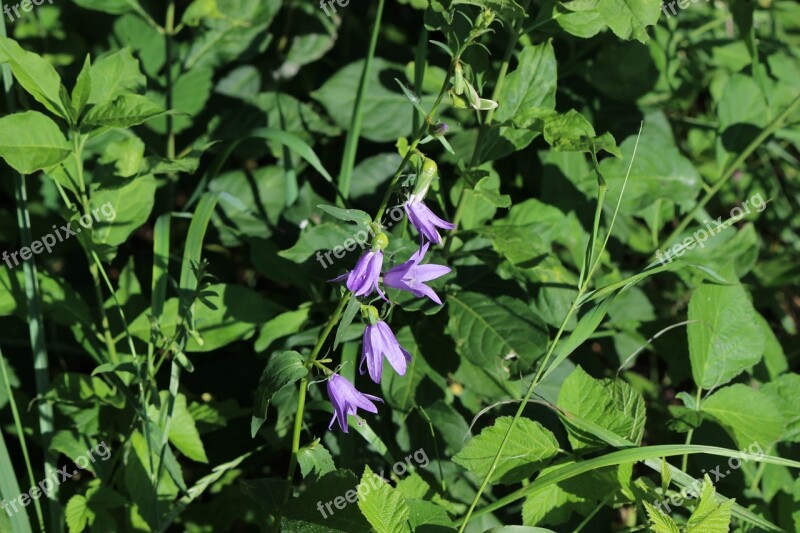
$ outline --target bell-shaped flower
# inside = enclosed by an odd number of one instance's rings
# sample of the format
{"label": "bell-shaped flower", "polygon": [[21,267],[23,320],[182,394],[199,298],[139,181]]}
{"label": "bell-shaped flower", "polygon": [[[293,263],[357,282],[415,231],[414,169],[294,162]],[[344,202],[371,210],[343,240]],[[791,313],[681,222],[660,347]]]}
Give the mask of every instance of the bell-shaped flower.
{"label": "bell-shaped flower", "polygon": [[366,373],[364,369],[365,363],[372,381],[379,383],[381,378],[384,355],[393,368],[400,375],[405,375],[407,363],[411,361],[411,354],[400,345],[390,328],[383,320],[377,320],[364,329],[362,355],[360,366],[360,374]]}
{"label": "bell-shaped flower", "polygon": [[448,230],[455,229],[455,225],[442,219],[434,214],[425,204],[421,198],[416,195],[412,195],[404,205],[405,210],[409,220],[418,231],[422,239],[426,239],[435,244],[441,243],[441,237],[436,228]]}
{"label": "bell-shaped flower", "polygon": [[420,265],[431,243],[425,243],[408,261],[394,267],[384,274],[383,279],[384,286],[407,291],[418,297],[426,296],[439,305],[443,304],[435,291],[425,283],[445,275],[451,271],[450,267],[434,264]]}
{"label": "bell-shaped flower", "polygon": [[358,297],[369,296],[374,289],[383,294],[378,285],[384,257],[381,249],[365,251],[357,262],[355,268],[351,271],[331,280],[335,282],[346,280],[346,287]]}
{"label": "bell-shaped flower", "polygon": [[[329,429],[331,429],[334,421],[338,420],[340,426],[346,434],[348,431],[348,422],[347,417],[351,414],[357,417],[357,408],[372,413],[377,413],[377,408],[373,401],[383,402],[380,398],[357,391],[352,383],[338,374],[333,374],[328,381],[327,388],[328,395],[334,409],[334,415],[329,425]],[[361,420],[357,421],[361,426]]]}

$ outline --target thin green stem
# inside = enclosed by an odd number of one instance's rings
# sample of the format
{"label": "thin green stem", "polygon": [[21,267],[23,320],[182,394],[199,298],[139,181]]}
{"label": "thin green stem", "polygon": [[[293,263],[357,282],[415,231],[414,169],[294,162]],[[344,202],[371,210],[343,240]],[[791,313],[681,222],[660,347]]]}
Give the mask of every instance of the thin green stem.
{"label": "thin green stem", "polygon": [[[698,387],[695,400],[695,411],[700,412],[700,404],[702,392],[702,387]],[[691,444],[694,432],[694,427],[687,432],[687,435],[685,441],[685,445],[689,445]],[[688,454],[684,454],[682,458],[682,463],[681,470],[686,471],[688,466]]]}
{"label": "thin green stem", "polygon": [[352,175],[355,164],[363,116],[363,107],[364,97],[376,49],[381,23],[385,0],[379,0],[374,24],[368,51],[357,90],[350,126],[341,163],[339,178],[339,190],[342,196],[336,200],[342,206],[349,197]]}

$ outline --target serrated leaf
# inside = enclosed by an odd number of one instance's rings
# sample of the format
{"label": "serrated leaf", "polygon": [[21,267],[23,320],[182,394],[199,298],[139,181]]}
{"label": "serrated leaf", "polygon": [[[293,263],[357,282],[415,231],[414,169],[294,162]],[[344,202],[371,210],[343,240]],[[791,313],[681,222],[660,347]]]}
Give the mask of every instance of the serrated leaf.
{"label": "serrated leaf", "polygon": [[366,485],[372,487],[370,491],[364,491],[363,496],[359,493],[358,506],[364,516],[378,533],[402,533],[410,530],[406,522],[410,514],[409,506],[400,492],[393,488],[384,480],[373,473],[369,466],[366,466],[362,476],[360,486]]}
{"label": "serrated leaf", "polygon": [[[557,454],[559,449],[558,443],[552,433],[537,422],[520,417],[511,432],[491,478],[490,483],[513,483],[527,478],[544,465],[548,459]],[[453,458],[453,462],[466,468],[482,479],[487,476],[496,453],[511,424],[512,417],[499,417],[493,426],[486,428],[477,436],[470,440],[464,448]]]}
{"label": "serrated leaf", "polygon": [[304,479],[313,473],[318,478],[336,469],[332,457],[326,448],[320,442],[318,438],[308,445],[301,448],[297,453],[297,459]]}
{"label": "serrated leaf", "polygon": [[715,501],[715,490],[708,474],[706,474],[698,505],[688,520],[687,525],[686,533],[728,533],[731,519],[731,510],[735,500],[727,500],[719,504]]}
{"label": "serrated leaf", "polygon": [[645,507],[650,521],[650,527],[653,533],[681,533],[679,528],[672,518],[659,509],[655,507],[647,501],[642,501]]}
{"label": "serrated leaf", "polygon": [[599,0],[599,10],[601,19],[605,22],[618,37],[628,40],[635,39],[643,43],[648,41],[647,27],[656,24],[661,14],[661,0]]}

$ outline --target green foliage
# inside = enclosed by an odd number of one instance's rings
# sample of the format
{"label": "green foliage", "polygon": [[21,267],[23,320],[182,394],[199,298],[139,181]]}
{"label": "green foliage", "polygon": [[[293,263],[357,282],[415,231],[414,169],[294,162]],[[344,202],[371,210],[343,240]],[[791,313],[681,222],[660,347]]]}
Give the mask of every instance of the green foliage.
{"label": "green foliage", "polygon": [[[325,3],[270,0],[66,0],[60,3],[0,2],[0,333],[0,503],[18,501],[19,513],[0,512],[0,532],[336,531],[545,533],[555,531],[705,533],[800,530],[800,369],[798,365],[800,218],[800,8],[790,0],[664,3],[654,0],[419,0]],[[41,480],[58,480],[58,485],[31,499]],[[364,295],[365,276],[381,290]]]}

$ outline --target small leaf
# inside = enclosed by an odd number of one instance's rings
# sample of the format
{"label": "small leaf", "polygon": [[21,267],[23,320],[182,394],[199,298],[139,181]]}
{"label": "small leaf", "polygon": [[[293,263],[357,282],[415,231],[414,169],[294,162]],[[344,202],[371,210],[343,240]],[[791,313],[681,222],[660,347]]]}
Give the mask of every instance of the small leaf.
{"label": "small leaf", "polygon": [[305,366],[303,358],[300,354],[294,351],[287,351],[282,353],[273,355],[262,374],[256,394],[251,425],[251,432],[254,437],[266,419],[268,406],[275,393],[304,377],[308,374],[308,370]]}
{"label": "small leaf", "polygon": [[164,114],[165,110],[145,97],[140,95],[125,94],[117,97],[110,103],[98,105],[90,110],[83,120],[83,124],[97,126],[104,126],[122,128],[128,128],[142,123],[154,117]]}

